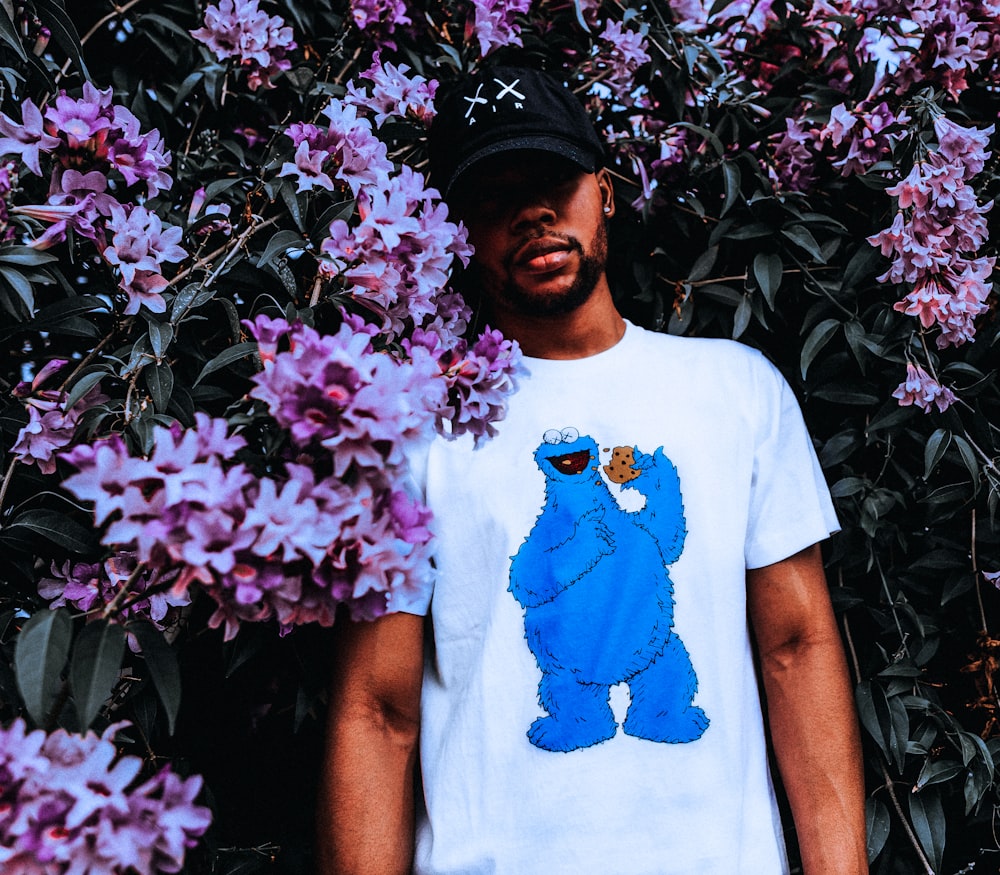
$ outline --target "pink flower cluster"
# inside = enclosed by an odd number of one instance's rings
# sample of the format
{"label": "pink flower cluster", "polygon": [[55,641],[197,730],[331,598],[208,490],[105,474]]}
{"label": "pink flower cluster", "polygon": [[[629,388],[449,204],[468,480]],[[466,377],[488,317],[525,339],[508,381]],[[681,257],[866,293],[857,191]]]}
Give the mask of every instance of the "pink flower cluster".
{"label": "pink flower cluster", "polygon": [[411,118],[425,125],[429,125],[434,116],[433,100],[438,84],[436,80],[429,81],[420,75],[408,76],[411,67],[405,64],[396,65],[380,61],[380,52],[376,51],[370,68],[360,75],[372,83],[369,93],[361,89],[353,79],[348,84],[345,102],[358,107],[374,110],[375,125],[379,127],[390,117]]}
{"label": "pink flower cluster", "polygon": [[470,349],[465,339],[446,344],[437,331],[416,329],[411,339],[403,340],[404,349],[416,360],[430,352],[446,385],[446,399],[435,409],[438,431],[449,438],[466,433],[473,434],[477,446],[484,438],[496,435],[493,423],[504,418],[507,397],[516,389],[516,378],[521,372],[520,351],[516,341],[505,339],[500,332],[487,328]]}
{"label": "pink flower cluster", "polygon": [[11,450],[16,459],[24,464],[36,464],[43,474],[53,474],[56,469],[56,452],[72,443],[78,422],[84,411],[108,400],[95,386],[70,408],[65,410],[66,394],[59,391],[41,388],[48,379],[67,364],[67,360],[55,359],[46,364],[30,383],[20,383],[14,389],[12,395],[23,400],[27,408],[29,419],[27,424],[21,429]]}
{"label": "pink flower cluster", "polygon": [[[113,602],[128,581],[129,595],[121,613],[122,617],[148,620],[161,631],[173,630],[180,618],[179,608],[191,603],[187,593],[172,592],[165,588],[178,575],[176,571],[164,573],[157,569],[142,569],[135,575],[138,566],[136,554],[127,552],[117,552],[102,562],[92,563],[66,561],[60,565],[53,563],[50,570],[51,577],[41,579],[38,584],[38,593],[49,602],[49,609],[70,605],[83,612],[98,611]],[[129,643],[134,651],[139,652],[138,643],[129,635]]]}
{"label": "pink flower cluster", "polygon": [[895,44],[895,59],[898,65],[893,75],[900,94],[913,87],[937,83],[956,99],[967,87],[967,76],[979,70],[987,62],[995,64],[1000,51],[1000,4],[987,0],[861,0],[857,5],[873,24],[886,21],[886,39]]}
{"label": "pink flower cluster", "polygon": [[393,36],[397,28],[412,24],[404,0],[350,0],[350,14],[357,28],[375,41],[377,45],[395,49],[396,45]]}
{"label": "pink flower cluster", "polygon": [[646,38],[640,31],[625,29],[621,22],[609,19],[599,37],[603,44],[603,48],[599,56],[599,65],[605,72],[602,81],[618,99],[628,101],[630,93],[634,88],[635,73],[644,64],[649,63],[650,57],[646,49]]}
{"label": "pink flower cluster", "polygon": [[85,82],[82,98],[75,99],[62,92],[44,113],[29,99],[25,100],[20,124],[0,112],[0,156],[18,156],[30,172],[42,176],[41,155],[50,156],[53,165],[47,203],[15,206],[11,211],[50,223],[47,229],[30,245],[44,250],[64,240],[70,230],[92,241],[109,265],[119,270],[120,288],[127,297],[125,313],[137,313],[144,303],[153,312],[163,312],[165,304],[160,291],[167,283],[161,272],[162,264],[186,258],[186,251],[179,246],[180,228],[164,229],[160,220],[145,208],[122,204],[117,191],[137,188],[135,199],[151,198],[172,186],[172,179],[166,172],[171,160],[158,131],[142,132],[139,120],[125,107],[113,104],[112,89],[100,90]]}
{"label": "pink flower cluster", "polygon": [[432,321],[454,330],[453,296],[442,295],[455,257],[467,264],[472,250],[467,244],[465,227],[448,221],[448,207],[437,199],[437,191],[425,187],[424,177],[404,164],[383,188],[367,187],[358,196],[359,223],[353,227],[343,220],[334,221],[320,249],[328,260],[330,272],[340,274],[349,285],[349,290],[384,311],[388,330],[397,336],[409,327],[425,327]]}
{"label": "pink flower cluster", "polygon": [[326,127],[297,122],[290,125],[285,132],[296,148],[294,162],[285,162],[278,175],[295,177],[298,182],[297,189],[299,192],[319,188],[334,192],[339,186],[348,188],[355,197],[364,185],[378,191],[386,188],[393,165],[387,156],[386,146],[373,134],[371,122],[359,116],[357,106],[334,99],[326,107],[323,112],[329,122]]}
{"label": "pink flower cluster", "polygon": [[[198,412],[194,430],[157,427],[150,458],[133,458],[119,437],[75,447],[65,458],[79,469],[63,485],[80,499],[93,502],[96,523],[105,524],[104,543],[135,553],[139,561],[163,573],[180,568],[172,593],[179,598],[194,581],[218,604],[210,625],[225,625],[227,638],[236,634],[240,622],[276,618],[284,626],[309,622],[332,624],[338,602],[347,602],[356,616],[377,617],[396,591],[420,591],[429,573],[427,511],[398,488],[404,469],[403,447],[429,428],[432,415],[424,406],[435,370],[432,360],[408,366],[371,350],[369,335],[346,325],[336,336],[322,337],[310,329],[261,318],[253,325],[265,364],[252,395],[268,404],[277,422],[288,429],[296,446],[335,460],[328,476],[317,474],[302,457],[285,465],[281,475],[258,477],[234,457],[246,445],[242,437],[228,435],[226,422]],[[292,334],[292,351],[275,353],[276,342],[286,333]]]}
{"label": "pink flower cluster", "polygon": [[941,330],[936,342],[939,349],[973,340],[975,333],[974,319],[987,308],[986,300],[992,287],[989,281],[996,258],[974,255],[987,240],[988,229],[984,215],[993,204],[979,205],[968,181],[981,172],[990,153],[985,150],[994,126],[981,130],[965,128],[941,116],[934,123],[939,145],[926,159],[917,161],[908,176],[886,192],[898,199],[898,210],[891,226],[867,239],[893,260],[889,270],[879,278],[880,282],[913,283],[911,291],[894,306],[896,310],[918,318],[925,329],[937,324]]}
{"label": "pink flower cluster", "polygon": [[48,735],[42,730],[27,732],[22,719],[0,731],[0,866],[7,875],[125,875],[130,872],[172,873],[181,871],[186,853],[211,824],[210,810],[194,803],[203,782],[199,776],[182,779],[166,767],[140,784],[142,760],[133,756],[119,756],[113,738],[125,724],[112,725],[100,736],[90,732],[81,736],[58,730]]}
{"label": "pink flower cluster", "polygon": [[473,17],[466,25],[466,39],[473,37],[478,41],[481,55],[484,59],[490,52],[501,47],[510,45],[521,46],[520,29],[514,18],[518,15],[527,13],[531,6],[531,0],[471,0]]}
{"label": "pink flower cluster", "polygon": [[271,78],[292,66],[285,53],[296,47],[291,30],[279,16],[269,16],[259,8],[259,0],[221,0],[217,5],[209,5],[206,9],[203,26],[190,34],[208,47],[220,61],[236,59],[247,74],[247,83],[251,91],[274,87]]}
{"label": "pink flower cluster", "polygon": [[816,161],[818,156],[816,146],[818,138],[817,131],[801,119],[786,118],[786,133],[775,137],[774,160],[768,172],[779,191],[809,192],[817,181]]}
{"label": "pink flower cluster", "polygon": [[848,110],[845,104],[839,104],[832,109],[829,122],[820,133],[820,139],[828,139],[839,152],[839,157],[833,161],[833,166],[840,168],[842,175],[863,174],[880,161],[891,159],[893,143],[901,139],[905,131],[901,128],[910,121],[904,110],[897,117],[884,101],[870,110]]}
{"label": "pink flower cluster", "polygon": [[921,408],[925,413],[931,412],[932,406],[936,406],[939,412],[943,412],[949,407],[956,402],[957,398],[949,388],[943,386],[921,367],[912,363],[907,363],[907,377],[892,394],[894,398],[898,399],[900,406],[914,405]]}

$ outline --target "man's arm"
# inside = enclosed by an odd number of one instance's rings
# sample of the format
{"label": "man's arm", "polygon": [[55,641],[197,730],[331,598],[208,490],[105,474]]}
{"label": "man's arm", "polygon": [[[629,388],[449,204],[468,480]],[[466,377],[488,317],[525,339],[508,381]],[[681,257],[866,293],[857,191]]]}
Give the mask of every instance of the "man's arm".
{"label": "man's arm", "polygon": [[780,562],[747,572],[748,609],[760,657],[772,741],[783,783],[786,788],[799,841],[805,875],[858,875],[867,871],[862,754],[850,680],[836,621],[832,610],[818,544]]}
{"label": "man's arm", "polygon": [[318,809],[317,872],[321,875],[406,875],[412,868],[414,821],[413,790],[419,728],[419,710],[423,652],[423,617],[400,613],[387,615],[373,622],[341,623],[328,715],[327,744]]}

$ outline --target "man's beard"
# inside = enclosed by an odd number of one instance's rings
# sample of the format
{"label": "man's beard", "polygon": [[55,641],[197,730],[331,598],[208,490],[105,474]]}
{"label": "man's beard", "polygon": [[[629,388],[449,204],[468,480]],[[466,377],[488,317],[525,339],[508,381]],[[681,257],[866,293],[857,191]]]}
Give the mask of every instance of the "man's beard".
{"label": "man's beard", "polygon": [[573,312],[590,298],[606,268],[607,254],[607,234],[605,226],[600,223],[590,251],[585,252],[579,240],[573,237],[559,237],[568,247],[579,256],[579,268],[572,284],[564,292],[543,294],[530,291],[512,279],[514,253],[509,254],[504,261],[507,277],[506,281],[492,286],[474,258],[470,266],[468,280],[483,289],[486,299],[495,301],[505,309],[527,316],[558,316]]}

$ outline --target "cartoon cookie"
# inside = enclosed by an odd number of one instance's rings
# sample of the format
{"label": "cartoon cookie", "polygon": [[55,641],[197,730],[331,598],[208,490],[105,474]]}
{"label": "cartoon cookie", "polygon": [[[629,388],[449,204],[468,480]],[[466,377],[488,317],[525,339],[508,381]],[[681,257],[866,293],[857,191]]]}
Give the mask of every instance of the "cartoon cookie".
{"label": "cartoon cookie", "polygon": [[611,461],[602,468],[611,481],[621,484],[631,481],[640,475],[642,468],[635,468],[634,451],[632,447],[620,446],[614,448]]}

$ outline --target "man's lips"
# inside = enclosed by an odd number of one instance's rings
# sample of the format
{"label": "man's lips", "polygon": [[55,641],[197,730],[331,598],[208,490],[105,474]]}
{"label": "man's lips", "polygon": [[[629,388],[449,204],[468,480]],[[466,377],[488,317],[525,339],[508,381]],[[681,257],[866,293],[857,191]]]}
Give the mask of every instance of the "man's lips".
{"label": "man's lips", "polygon": [[542,238],[529,241],[518,249],[514,255],[513,264],[516,268],[535,273],[545,273],[560,269],[568,262],[574,250],[568,242],[554,238]]}

